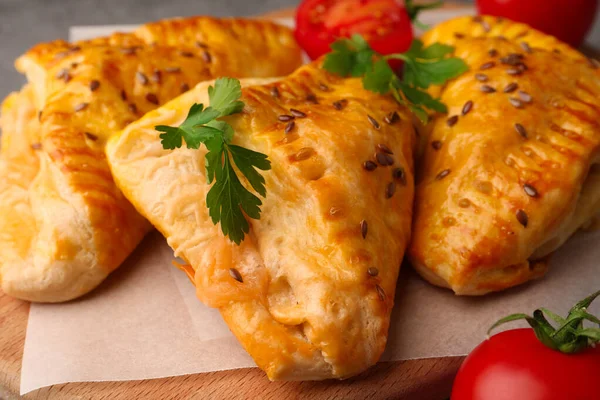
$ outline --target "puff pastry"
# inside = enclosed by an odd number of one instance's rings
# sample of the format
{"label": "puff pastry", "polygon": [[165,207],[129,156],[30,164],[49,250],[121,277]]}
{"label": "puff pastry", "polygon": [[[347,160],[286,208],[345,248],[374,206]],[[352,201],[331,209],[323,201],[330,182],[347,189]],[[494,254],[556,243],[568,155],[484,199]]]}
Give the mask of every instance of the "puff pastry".
{"label": "puff pastry", "polygon": [[145,25],[130,34],[121,34],[72,44],[60,41],[37,45],[16,61],[17,69],[26,74],[30,83],[21,93],[12,95],[4,102],[2,119],[3,143],[0,168],[0,277],[2,290],[9,295],[30,301],[55,302],[76,298],[94,288],[129,255],[150,227],[121,194],[114,184],[104,154],[104,146],[108,137],[142,115],[187,90],[196,83],[218,76],[277,76],[291,72],[301,63],[301,54],[289,29],[269,22],[234,19],[197,17],[162,21]]}
{"label": "puff pastry", "polygon": [[[301,380],[350,377],[375,363],[384,349],[399,268],[409,238],[413,191],[412,153],[415,135],[410,113],[392,100],[364,90],[359,79],[343,79],[329,75],[313,63],[280,80],[242,80],[244,112],[226,118],[235,130],[234,143],[267,154],[272,164],[272,170],[265,172],[267,195],[263,202],[260,220],[250,220],[250,233],[239,247],[230,242],[210,220],[205,201],[208,189],[204,165],[205,150],[163,150],[155,125],[179,125],[194,102],[207,102],[207,82],[149,114],[111,139],[107,147],[107,156],[117,183],[139,212],[163,233],[175,253],[189,264],[182,267],[196,286],[198,297],[207,305],[218,308],[234,334],[270,379]],[[287,122],[279,122],[278,116],[290,113],[291,108],[299,110],[292,130],[285,134]],[[393,162],[392,166],[375,165],[375,152],[384,163]],[[385,115],[394,112],[391,123],[384,123]]]}
{"label": "puff pastry", "polygon": [[507,288],[542,276],[548,268],[547,256],[600,211],[600,173],[594,165],[599,162],[600,128],[600,72],[595,63],[556,39],[536,31],[525,25],[490,17],[477,18],[463,17],[441,24],[425,35],[425,43],[441,42],[455,46],[455,54],[468,62],[471,71],[437,90],[449,110],[448,116],[440,116],[433,122],[417,183],[412,243],[409,252],[413,264],[419,273],[434,284],[451,288],[457,294],[478,295]]}

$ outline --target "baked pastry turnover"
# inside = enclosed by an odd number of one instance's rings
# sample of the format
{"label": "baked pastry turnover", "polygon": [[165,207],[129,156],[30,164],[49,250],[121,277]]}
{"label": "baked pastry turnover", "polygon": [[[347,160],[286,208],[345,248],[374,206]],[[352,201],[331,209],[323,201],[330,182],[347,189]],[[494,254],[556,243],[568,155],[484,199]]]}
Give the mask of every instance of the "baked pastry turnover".
{"label": "baked pastry turnover", "polygon": [[197,296],[209,306],[218,308],[234,334],[270,379],[302,380],[349,377],[360,372],[376,362],[384,349],[400,264],[409,239],[413,192],[413,150],[415,134],[410,113],[392,99],[364,90],[359,78],[345,79],[329,75],[316,64],[309,64],[282,80],[242,79],[244,112],[223,118],[235,129],[234,144],[268,155],[272,169],[263,173],[267,191],[259,220],[249,218],[250,232],[239,246],[224,237],[219,226],[211,222],[205,200],[208,189],[205,168],[206,148],[163,150],[155,125],[180,125],[194,103],[208,104],[207,89],[211,83],[204,83],[132,124],[108,142],[107,156],[117,183],[131,203],[166,237],[169,244],[188,265],[182,266],[197,289]]}
{"label": "baked pastry turnover", "polygon": [[29,83],[20,93],[11,94],[4,103],[2,113],[2,152],[0,158],[0,277],[2,290],[9,295],[30,301],[55,302],[73,299],[93,289],[129,255],[150,227],[121,194],[114,184],[104,154],[104,144],[111,134],[199,82],[219,76],[278,76],[292,72],[301,62],[301,54],[289,29],[264,21],[197,17],[162,21],[145,25],[130,34],[115,34],[109,37],[74,43],[59,41],[37,45],[16,61],[17,69],[27,75]]}
{"label": "baked pastry turnover", "polygon": [[600,211],[600,173],[595,164],[599,163],[600,127],[600,73],[596,63],[564,44],[525,25],[490,17],[476,18],[464,17],[441,24],[425,35],[424,43],[441,42],[455,46],[455,55],[464,59],[471,70],[438,90],[449,111],[448,116],[440,116],[433,122],[417,182],[413,236],[410,252],[412,263],[422,276],[434,284],[451,288],[456,294],[477,295],[504,289],[541,276],[546,272],[548,255]]}

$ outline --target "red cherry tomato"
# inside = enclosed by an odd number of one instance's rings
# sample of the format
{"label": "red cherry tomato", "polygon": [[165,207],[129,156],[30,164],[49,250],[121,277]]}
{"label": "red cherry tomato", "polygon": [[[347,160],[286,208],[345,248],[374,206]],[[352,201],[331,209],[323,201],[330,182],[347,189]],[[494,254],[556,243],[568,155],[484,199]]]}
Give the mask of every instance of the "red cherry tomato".
{"label": "red cherry tomato", "polygon": [[551,35],[575,47],[581,45],[595,18],[598,0],[477,0],[477,7],[480,14],[484,14],[504,17],[528,24],[534,28]]}
{"label": "red cherry tomato", "polygon": [[374,50],[382,54],[388,54],[404,52],[409,48],[413,38],[413,32],[411,22],[405,8],[399,1],[393,0],[304,0],[299,6],[297,11],[295,36],[298,42],[312,60],[330,51],[330,44],[340,37],[349,37],[353,34],[361,34]]}
{"label": "red cherry tomato", "polygon": [[548,348],[537,339],[532,329],[517,329],[498,333],[482,343],[472,351],[462,364],[455,381],[450,400],[600,400],[600,348],[591,348],[575,354],[565,354]]}

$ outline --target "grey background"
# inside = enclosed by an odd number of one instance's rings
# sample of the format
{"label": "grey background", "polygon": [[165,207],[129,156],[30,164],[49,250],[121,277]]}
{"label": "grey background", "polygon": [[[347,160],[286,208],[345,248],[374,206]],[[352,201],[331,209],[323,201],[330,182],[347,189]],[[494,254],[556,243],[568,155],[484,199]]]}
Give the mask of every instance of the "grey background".
{"label": "grey background", "polygon": [[[66,39],[69,27],[73,25],[91,25],[141,23],[166,17],[205,14],[219,16],[250,16],[276,9],[296,5],[300,0],[0,0],[0,99],[5,97],[10,91],[18,89],[25,80],[13,68],[14,59],[36,43],[61,38]],[[596,25],[588,41],[600,49],[600,18],[597,18]]]}

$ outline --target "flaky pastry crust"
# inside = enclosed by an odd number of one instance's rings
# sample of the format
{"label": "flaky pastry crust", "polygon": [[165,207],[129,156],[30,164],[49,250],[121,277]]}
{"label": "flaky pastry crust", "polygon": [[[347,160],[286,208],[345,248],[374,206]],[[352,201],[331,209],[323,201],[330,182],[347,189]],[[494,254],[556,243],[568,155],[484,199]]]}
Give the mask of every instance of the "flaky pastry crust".
{"label": "flaky pastry crust", "polygon": [[471,69],[466,74],[435,90],[449,109],[449,114],[434,119],[417,180],[413,239],[409,252],[413,264],[421,275],[434,284],[451,288],[456,294],[477,295],[505,289],[542,276],[548,268],[547,256],[600,211],[600,175],[594,165],[599,162],[600,128],[600,72],[594,63],[568,46],[525,25],[491,17],[463,17],[441,24],[424,35],[424,43],[441,42],[455,46],[455,55],[464,59]]}
{"label": "flaky pastry crust", "polygon": [[134,209],[115,186],[104,153],[104,146],[110,135],[199,82],[219,76],[277,76],[289,73],[301,63],[301,54],[289,29],[266,21],[194,17],[161,21],[144,25],[131,34],[118,33],[107,37],[74,43],[56,41],[37,45],[16,61],[17,69],[27,75],[30,84],[19,93],[11,95],[4,103],[1,122],[3,137],[0,170],[0,276],[2,290],[9,295],[30,301],[55,302],[76,298],[96,287],[108,274],[122,263],[151,227]]}
{"label": "flaky pastry crust", "polygon": [[[260,220],[250,219],[250,233],[239,247],[225,238],[209,217],[205,201],[208,190],[204,165],[205,149],[195,150],[183,148],[172,151],[163,149],[155,126],[181,124],[193,102],[207,103],[207,82],[140,119],[109,141],[107,154],[116,182],[142,215],[161,231],[177,255],[190,264],[184,268],[196,286],[198,297],[207,305],[218,308],[234,334],[270,379],[302,380],[349,377],[362,371],[377,361],[385,347],[397,276],[402,258],[409,239],[413,191],[413,150],[415,134],[410,113],[393,100],[364,90],[360,79],[342,79],[328,74],[316,64],[311,64],[280,80],[242,80],[244,112],[225,118],[235,128],[234,143],[267,154],[273,167],[265,173],[267,195],[263,202]],[[375,161],[375,152],[392,151],[393,166],[380,166],[371,171],[364,168],[364,161]],[[290,114],[292,109],[298,110],[292,129],[285,133],[288,122],[281,122],[277,116]],[[384,122],[386,116],[395,110],[400,117],[391,124]],[[238,271],[243,282],[238,282],[230,273],[231,267]]]}

